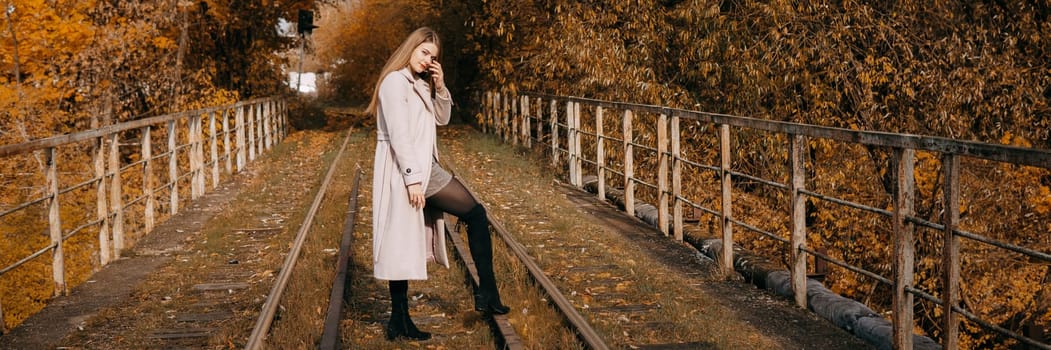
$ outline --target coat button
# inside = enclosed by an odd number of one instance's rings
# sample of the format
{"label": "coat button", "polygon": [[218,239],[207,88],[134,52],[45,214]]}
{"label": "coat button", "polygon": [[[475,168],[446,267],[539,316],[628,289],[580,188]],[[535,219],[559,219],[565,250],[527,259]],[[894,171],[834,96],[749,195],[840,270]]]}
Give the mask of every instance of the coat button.
{"label": "coat button", "polygon": [[412,169],[411,168],[407,168],[406,171],[407,175],[408,174],[412,172]]}

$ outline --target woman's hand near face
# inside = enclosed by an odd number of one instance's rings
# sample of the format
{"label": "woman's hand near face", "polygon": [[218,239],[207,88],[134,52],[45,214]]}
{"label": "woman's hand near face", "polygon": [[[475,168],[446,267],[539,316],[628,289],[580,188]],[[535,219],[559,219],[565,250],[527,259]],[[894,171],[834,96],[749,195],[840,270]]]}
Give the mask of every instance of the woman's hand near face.
{"label": "woman's hand near face", "polygon": [[417,209],[422,208],[425,204],[425,199],[422,184],[418,183],[407,185],[407,189],[410,203],[413,207]]}
{"label": "woman's hand near face", "polygon": [[434,82],[434,88],[439,91],[445,89],[444,77],[444,73],[440,63],[435,59],[428,65],[428,71],[430,72]]}

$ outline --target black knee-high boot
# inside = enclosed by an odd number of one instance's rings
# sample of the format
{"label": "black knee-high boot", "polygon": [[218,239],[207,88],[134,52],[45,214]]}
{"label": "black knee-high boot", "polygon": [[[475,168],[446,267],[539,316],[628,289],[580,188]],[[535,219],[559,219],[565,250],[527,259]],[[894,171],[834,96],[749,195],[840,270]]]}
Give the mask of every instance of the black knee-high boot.
{"label": "black knee-high boot", "polygon": [[491,236],[486,211],[481,204],[477,204],[469,213],[462,218],[467,224],[468,242],[471,254],[476,266],[479,277],[479,287],[474,295],[475,303],[475,309],[482,312],[498,314],[505,314],[509,312],[510,308],[502,304],[496,285],[493,264]]}
{"label": "black knee-high boot", "polygon": [[408,311],[408,300],[407,295],[408,281],[404,280],[398,281],[389,281],[389,285],[391,298],[391,317],[387,327],[387,340],[393,340],[401,336],[411,339],[418,340],[426,340],[431,338],[431,334],[426,332],[421,331],[415,326],[410,317]]}

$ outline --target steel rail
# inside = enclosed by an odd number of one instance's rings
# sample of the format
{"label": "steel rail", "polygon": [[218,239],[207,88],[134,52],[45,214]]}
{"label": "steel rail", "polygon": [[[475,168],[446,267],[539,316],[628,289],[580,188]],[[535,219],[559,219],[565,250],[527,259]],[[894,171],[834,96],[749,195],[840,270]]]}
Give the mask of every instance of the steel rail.
{"label": "steel rail", "polygon": [[357,219],[359,190],[360,180],[362,173],[360,166],[358,166],[353,182],[352,192],[349,197],[347,216],[344,223],[336,269],[336,273],[331,290],[329,303],[320,342],[319,349],[326,350],[341,348],[340,324],[342,319],[343,307],[347,300],[347,286],[350,282],[349,265],[353,235]]}
{"label": "steel rail", "polygon": [[306,216],[298,231],[293,245],[283,264],[274,284],[269,293],[245,346],[245,350],[253,350],[261,348],[271,325],[282,295],[287,285],[307,235],[334,174],[350,139],[353,129],[352,127],[347,133],[340,149],[329,168]]}
{"label": "steel rail", "polygon": [[[487,210],[487,216],[491,225],[504,242],[529,271],[532,277],[543,289],[563,315],[575,329],[580,339],[584,341],[589,348],[599,350],[606,350],[610,348],[601,337],[565,296],[559,290],[554,283],[535,262],[522,245],[515,240],[497,217],[492,212]],[[463,179],[458,177],[465,188],[476,200],[484,206],[489,207],[473,191]]]}
{"label": "steel rail", "polygon": [[[501,344],[497,344],[498,349],[520,350],[525,348],[521,339],[511,324],[507,315],[499,315],[493,314],[492,318],[495,324],[494,334],[500,339]],[[475,263],[470,255],[465,243],[461,238],[456,230],[449,226],[449,221],[446,219],[446,234],[453,244],[454,250],[468,271],[470,277],[474,287],[476,288],[480,285],[480,281]]]}

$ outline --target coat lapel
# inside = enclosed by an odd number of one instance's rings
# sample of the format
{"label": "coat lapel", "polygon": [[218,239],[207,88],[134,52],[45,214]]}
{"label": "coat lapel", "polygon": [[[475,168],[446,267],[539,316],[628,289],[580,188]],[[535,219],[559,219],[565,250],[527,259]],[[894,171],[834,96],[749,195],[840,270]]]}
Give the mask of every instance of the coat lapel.
{"label": "coat lapel", "polygon": [[422,79],[416,79],[408,67],[401,69],[401,72],[409,81],[413,86],[416,93],[421,99],[429,112],[435,113],[432,99],[430,97],[430,92],[429,83]]}

